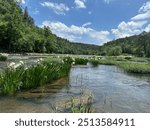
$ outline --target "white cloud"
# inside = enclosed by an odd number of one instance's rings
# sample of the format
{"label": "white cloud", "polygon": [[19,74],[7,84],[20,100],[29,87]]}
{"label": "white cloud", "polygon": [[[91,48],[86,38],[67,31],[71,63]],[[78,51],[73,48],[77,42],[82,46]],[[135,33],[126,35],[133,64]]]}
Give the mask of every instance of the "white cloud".
{"label": "white cloud", "polygon": [[101,44],[106,42],[110,40],[108,37],[110,33],[107,31],[97,31],[91,28],[83,26],[78,26],[74,25],[68,26],[63,23],[56,21],[58,22],[45,21],[42,23],[42,27],[45,26],[49,26],[52,32],[56,34],[61,37],[66,38],[72,41],[76,41],[80,42],[82,39],[82,41],[84,40],[83,37],[85,37],[89,39],[92,39],[93,41],[97,41],[97,44]]}
{"label": "white cloud", "polygon": [[75,0],[74,2],[76,6],[76,8],[86,8],[86,5],[85,4],[86,0]]}
{"label": "white cloud", "polygon": [[150,11],[150,1],[148,1],[148,2],[143,4],[143,5],[139,10],[140,13],[144,13],[145,12]]}
{"label": "white cloud", "polygon": [[48,7],[50,9],[52,9],[55,13],[60,15],[61,14],[65,15],[65,13],[69,11],[69,6],[68,8],[65,4],[61,3],[60,4],[56,3],[48,2],[44,2],[39,4],[43,5],[41,6]]}
{"label": "white cloud", "polygon": [[114,33],[115,37],[116,38],[121,38],[130,36],[142,33],[143,31],[147,31],[147,33],[150,29],[150,25],[147,25],[149,21],[150,15],[150,1],[149,1],[145,3],[144,3],[139,10],[137,15],[131,18],[131,20],[127,22],[124,22],[124,21],[120,23],[116,29],[112,29],[111,31],[113,35]]}
{"label": "white cloud", "polygon": [[114,0],[104,0],[104,2],[108,4]]}
{"label": "white cloud", "polygon": [[116,38],[122,38],[130,36],[141,33],[143,30],[143,26],[148,22],[146,21],[135,21],[137,22],[133,21],[127,22],[127,23],[123,21],[124,22],[122,22],[119,24],[117,29],[112,29],[111,32],[112,30],[112,34],[114,34]]}
{"label": "white cloud", "polygon": [[92,24],[91,22],[88,22],[84,24],[83,23],[82,27],[86,27]]}
{"label": "white cloud", "polygon": [[20,3],[25,4],[25,0],[16,0],[18,2],[22,2]]}
{"label": "white cloud", "polygon": [[148,1],[148,2],[143,4],[143,5],[139,10],[139,14],[130,19],[133,20],[142,20],[150,18],[150,1]]}
{"label": "white cloud", "polygon": [[131,20],[144,20],[150,18],[150,11],[148,11],[148,12],[140,14],[137,15],[131,18]]}
{"label": "white cloud", "polygon": [[149,32],[150,32],[150,24],[148,25],[147,25],[144,31]]}

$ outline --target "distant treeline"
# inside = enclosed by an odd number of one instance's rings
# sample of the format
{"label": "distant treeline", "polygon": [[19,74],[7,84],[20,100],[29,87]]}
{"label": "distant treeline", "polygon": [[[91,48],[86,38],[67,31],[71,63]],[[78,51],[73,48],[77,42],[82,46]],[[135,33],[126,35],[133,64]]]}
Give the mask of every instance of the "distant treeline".
{"label": "distant treeline", "polygon": [[137,35],[129,37],[123,38],[109,42],[103,45],[101,49],[101,55],[119,55],[123,53],[129,54],[141,57],[150,57],[150,31],[149,33],[145,32],[144,32],[139,35]]}

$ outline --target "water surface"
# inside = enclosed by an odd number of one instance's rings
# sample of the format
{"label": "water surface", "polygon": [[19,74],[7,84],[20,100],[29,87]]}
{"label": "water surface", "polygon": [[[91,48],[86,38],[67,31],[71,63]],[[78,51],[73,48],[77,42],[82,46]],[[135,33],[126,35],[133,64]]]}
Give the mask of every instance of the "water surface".
{"label": "water surface", "polygon": [[115,66],[98,65],[98,67],[84,66],[75,66],[71,68],[70,74],[68,78],[63,78],[49,85],[25,92],[20,93],[14,97],[0,97],[0,112],[58,112],[62,112],[60,108],[59,111],[54,111],[54,106],[59,108],[66,106],[67,102],[73,97],[81,99],[81,93],[85,92],[84,93],[82,99],[86,100],[88,96],[92,94],[93,98],[93,106],[94,112],[101,112],[125,113],[129,112],[133,113],[137,112],[150,112],[150,75],[136,75],[126,73],[122,70]]}

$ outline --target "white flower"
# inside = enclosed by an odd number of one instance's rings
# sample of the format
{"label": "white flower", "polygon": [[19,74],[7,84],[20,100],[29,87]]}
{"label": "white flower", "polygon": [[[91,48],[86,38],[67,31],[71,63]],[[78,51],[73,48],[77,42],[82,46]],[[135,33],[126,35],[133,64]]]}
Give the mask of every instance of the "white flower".
{"label": "white flower", "polygon": [[75,65],[75,62],[72,62],[72,65]]}
{"label": "white flower", "polygon": [[75,58],[72,57],[72,60],[75,61]]}
{"label": "white flower", "polygon": [[0,55],[8,57],[9,54],[5,53],[0,53]]}
{"label": "white flower", "polygon": [[16,64],[13,62],[12,61],[9,65],[9,67],[14,66]]}
{"label": "white flower", "polygon": [[38,59],[41,61],[43,61],[43,58]]}
{"label": "white flower", "polygon": [[24,63],[23,61],[19,61],[19,62],[22,66]]}
{"label": "white flower", "polygon": [[14,68],[15,64],[16,63],[12,62],[8,65],[8,68]]}

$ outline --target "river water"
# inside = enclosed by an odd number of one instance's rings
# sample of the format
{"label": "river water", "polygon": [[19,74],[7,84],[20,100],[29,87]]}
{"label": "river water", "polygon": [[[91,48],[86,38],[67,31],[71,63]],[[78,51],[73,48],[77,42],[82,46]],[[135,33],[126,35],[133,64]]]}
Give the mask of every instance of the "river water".
{"label": "river water", "polygon": [[[150,75],[133,75],[126,73],[122,70],[115,66],[98,65],[98,67],[84,66],[76,66],[72,67],[69,77],[61,79],[49,85],[25,92],[20,93],[14,97],[0,97],[0,112],[60,112],[54,110],[53,106],[58,107],[64,106],[67,101],[71,99],[72,96],[76,97],[80,96],[82,91],[86,91],[85,95],[92,95],[93,99],[93,106],[94,112],[105,113],[139,113],[150,112]],[[86,96],[83,96],[83,99],[86,98]]]}

